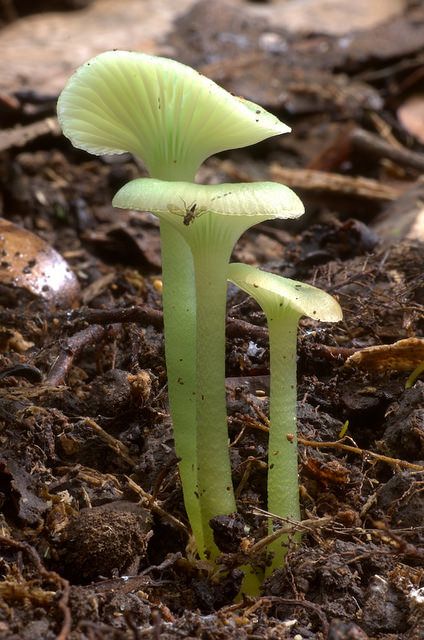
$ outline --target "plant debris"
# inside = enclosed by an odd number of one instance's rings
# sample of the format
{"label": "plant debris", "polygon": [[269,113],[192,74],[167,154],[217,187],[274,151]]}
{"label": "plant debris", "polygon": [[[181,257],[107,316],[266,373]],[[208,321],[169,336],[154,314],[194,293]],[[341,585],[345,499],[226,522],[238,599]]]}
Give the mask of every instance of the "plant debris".
{"label": "plant debris", "polygon": [[[29,11],[45,11],[47,2],[14,2],[3,4],[0,13],[4,73],[0,83],[0,205],[4,230],[16,239],[0,266],[0,521],[1,525],[0,638],[6,640],[107,640],[201,638],[356,640],[420,640],[424,635],[424,538],[423,531],[424,431],[423,361],[424,301],[423,149],[420,116],[424,33],[422,4],[409,0],[377,8],[368,3],[355,30],[351,20],[335,25],[321,2],[313,4],[319,19],[297,9],[302,3],[189,0],[177,3],[124,0],[120,3],[55,2],[56,12],[26,16]],[[248,231],[238,242],[232,258],[324,289],[337,298],[344,311],[344,322],[332,325],[301,319],[298,346],[298,419],[302,522],[281,521],[272,536],[303,534],[300,546],[290,545],[286,565],[269,576],[259,597],[234,602],[246,562],[263,566],[270,540],[266,504],[269,372],[268,330],[260,307],[230,285],[228,291],[226,384],[229,415],[229,442],[239,514],[218,519],[212,524],[221,551],[219,575],[210,575],[208,567],[193,556],[179,478],[167,401],[158,225],[149,213],[117,212],[109,204],[119,187],[145,172],[129,155],[93,159],[70,147],[57,131],[55,100],[70,70],[92,55],[112,46],[154,51],[192,65],[232,91],[271,108],[293,127],[293,134],[207,160],[197,175],[200,183],[277,179],[293,185],[306,201],[307,215],[293,224],[267,223]],[[56,277],[59,264],[65,267],[61,286],[43,291],[48,267]],[[332,9],[352,15],[352,2],[336,2]],[[281,21],[295,7],[303,25]],[[23,238],[32,239],[32,253],[21,260]]]}

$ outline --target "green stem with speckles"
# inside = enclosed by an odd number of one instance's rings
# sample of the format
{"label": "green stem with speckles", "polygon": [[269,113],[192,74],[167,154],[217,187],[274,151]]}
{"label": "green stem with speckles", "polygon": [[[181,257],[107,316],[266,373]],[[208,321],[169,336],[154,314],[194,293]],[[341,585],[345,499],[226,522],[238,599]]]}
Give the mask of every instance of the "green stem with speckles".
{"label": "green stem with speckles", "polygon": [[[298,313],[288,308],[279,312],[267,314],[269,330],[271,384],[270,382],[270,426],[268,452],[268,510],[275,515],[300,521],[296,411],[296,358]],[[281,536],[268,547],[274,556],[268,574],[275,569],[282,566],[287,549],[288,536]]]}

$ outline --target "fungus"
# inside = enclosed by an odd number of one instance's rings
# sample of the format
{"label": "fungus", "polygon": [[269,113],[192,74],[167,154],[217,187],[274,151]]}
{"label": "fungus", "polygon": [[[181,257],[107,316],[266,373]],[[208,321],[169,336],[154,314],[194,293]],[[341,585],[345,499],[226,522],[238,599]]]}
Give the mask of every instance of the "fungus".
{"label": "fungus", "polygon": [[[184,488],[184,494],[195,493],[200,509],[200,517],[190,519],[200,555],[216,556],[209,520],[217,515],[229,514],[236,509],[232,484],[228,445],[227,421],[225,401],[225,314],[228,264],[234,244],[245,230],[261,221],[276,218],[294,218],[302,215],[304,210],[301,201],[288,187],[275,183],[200,185],[187,182],[169,182],[141,177],[128,183],[114,196],[113,205],[118,207],[151,211],[177,231],[188,245],[193,257],[197,327],[196,331],[195,394],[196,432],[184,431],[184,425],[174,424],[174,435],[179,444],[179,455],[194,461],[197,466],[195,482]],[[175,305],[184,293],[179,290],[173,290],[167,294]],[[179,343],[167,344],[168,352],[179,352]],[[187,220],[187,213],[195,216]],[[182,477],[183,486],[186,479]]]}
{"label": "fungus", "polygon": [[[270,359],[270,424],[268,454],[268,511],[277,516],[300,520],[296,427],[296,362],[297,328],[300,317],[305,316],[327,322],[336,322],[342,320],[342,311],[337,301],[327,293],[315,287],[260,270],[248,265],[234,263],[229,265],[228,279],[250,295],[260,304],[267,318],[269,333]],[[273,554],[271,570],[280,567],[283,562],[286,550],[287,537],[282,536],[270,544],[270,550]]]}
{"label": "fungus", "polygon": [[[198,167],[209,156],[222,150],[246,146],[291,130],[274,116],[255,104],[232,95],[191,68],[172,60],[136,52],[110,51],[97,56],[78,69],[69,80],[58,100],[58,118],[64,133],[76,147],[98,155],[131,152],[142,160],[153,178],[174,181],[193,181]],[[186,489],[195,485],[195,430],[196,410],[194,399],[196,384],[195,355],[196,339],[195,290],[192,254],[182,234],[175,233],[175,218],[163,215],[161,219],[161,237],[165,339],[169,399],[174,428],[176,452],[178,456],[186,509],[191,522],[199,519],[197,500],[192,489],[187,493]],[[186,230],[197,229],[207,216],[195,216]],[[184,206],[181,211],[179,231],[188,212]],[[182,208],[182,201],[176,202],[167,194],[168,203]],[[191,195],[185,201],[188,207],[196,203]]]}

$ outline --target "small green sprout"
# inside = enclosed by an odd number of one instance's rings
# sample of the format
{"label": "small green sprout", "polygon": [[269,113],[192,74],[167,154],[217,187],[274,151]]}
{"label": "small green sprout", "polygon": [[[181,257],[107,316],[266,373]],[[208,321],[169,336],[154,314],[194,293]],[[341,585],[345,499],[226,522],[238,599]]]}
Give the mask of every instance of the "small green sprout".
{"label": "small green sprout", "polygon": [[[211,518],[236,511],[236,507],[231,478],[225,397],[225,318],[228,262],[235,242],[245,230],[261,221],[277,218],[292,218],[300,216],[304,210],[301,201],[288,187],[271,182],[239,184],[199,185],[187,182],[170,182],[144,178],[130,181],[116,195],[112,203],[117,207],[150,211],[169,223],[182,236],[192,252],[194,269],[197,328],[196,333],[196,386],[195,390],[196,426],[194,441],[185,442],[180,434],[179,454],[185,459],[189,456],[197,465],[196,484],[185,488],[185,496],[191,491],[196,495],[200,509],[200,518],[192,517],[191,523],[200,554],[212,557],[217,554],[209,524]],[[186,216],[197,210],[203,214],[186,223]],[[191,205],[187,212],[186,202],[196,203]],[[167,346],[178,350],[179,345]],[[178,434],[174,425],[176,439]]]}
{"label": "small green sprout", "polygon": [[[268,452],[268,510],[277,516],[300,520],[296,425],[296,362],[297,328],[300,317],[305,316],[327,322],[336,322],[342,320],[342,311],[337,301],[327,293],[312,286],[269,273],[245,264],[234,263],[229,265],[228,279],[249,294],[259,303],[266,315],[269,329],[270,361],[270,426]],[[269,545],[273,558],[270,571],[282,566],[286,551],[287,537],[282,536]]]}
{"label": "small green sprout", "polygon": [[405,389],[409,389],[413,387],[416,381],[424,371],[424,362],[422,362],[415,368],[409,376],[405,384]]}
{"label": "small green sprout", "polygon": [[[76,147],[98,155],[130,152],[142,160],[153,178],[170,181],[194,181],[196,171],[208,156],[223,150],[243,147],[289,131],[288,127],[258,105],[234,96],[194,70],[173,60],[135,52],[109,51],[95,57],[78,69],[68,82],[58,101],[58,117],[64,133]],[[207,216],[201,216],[196,196],[191,193],[192,186],[181,194],[188,206],[178,209],[182,201],[168,193],[164,211],[168,205],[176,207],[180,214],[161,218],[161,237],[165,339],[169,399],[173,422],[176,452],[180,459],[179,466],[187,512],[192,526],[201,519],[198,500],[194,489],[197,485],[196,430],[197,401],[196,343],[197,329],[195,280],[192,253],[182,234],[176,231],[175,220],[180,220],[179,228],[196,229]],[[201,554],[204,547],[199,531],[194,531]]]}

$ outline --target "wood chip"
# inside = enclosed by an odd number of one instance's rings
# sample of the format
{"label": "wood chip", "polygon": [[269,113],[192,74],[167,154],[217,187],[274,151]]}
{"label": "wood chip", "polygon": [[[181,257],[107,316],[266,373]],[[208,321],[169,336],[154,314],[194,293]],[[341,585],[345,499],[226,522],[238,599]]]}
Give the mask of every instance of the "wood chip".
{"label": "wood chip", "polygon": [[57,136],[61,135],[61,130],[58,122],[55,117],[48,117],[43,120],[24,126],[18,126],[12,129],[7,129],[0,132],[0,151],[4,151],[10,149],[10,148],[23,147],[28,143],[42,136],[50,134],[51,135]]}
{"label": "wood chip", "polygon": [[274,162],[270,169],[270,173],[273,180],[283,183],[290,187],[302,189],[307,191],[326,192],[336,194],[343,194],[355,196],[367,199],[380,201],[389,200],[395,200],[401,195],[402,191],[400,188],[383,184],[375,180],[362,177],[355,177],[320,171],[300,169],[284,168]]}
{"label": "wood chip", "polygon": [[414,337],[401,340],[389,345],[381,345],[369,347],[356,352],[347,359],[346,365],[371,372],[386,373],[394,371],[411,371],[424,361],[424,338],[416,338]]}

